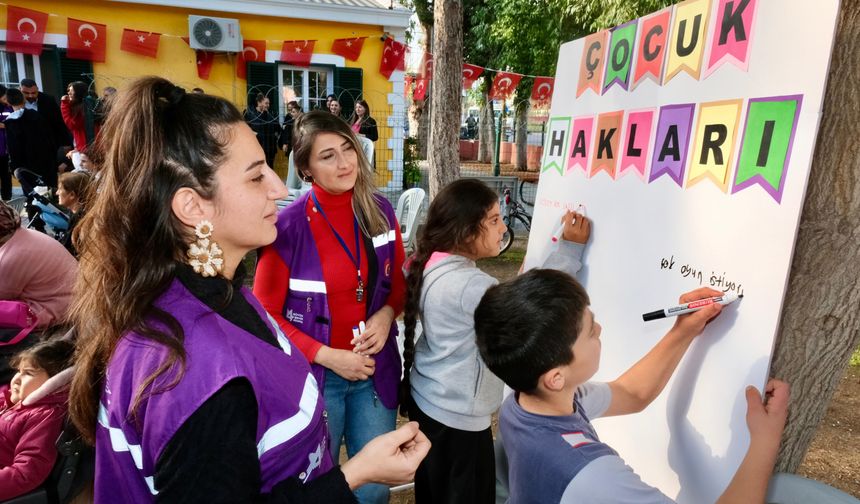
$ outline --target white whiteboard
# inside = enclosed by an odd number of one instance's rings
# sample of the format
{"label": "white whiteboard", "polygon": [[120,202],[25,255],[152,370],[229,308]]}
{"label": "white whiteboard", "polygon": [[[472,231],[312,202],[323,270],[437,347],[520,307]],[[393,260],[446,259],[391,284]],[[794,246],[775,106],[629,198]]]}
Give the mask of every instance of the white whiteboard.
{"label": "white whiteboard", "polygon": [[[693,344],[661,396],[644,413],[595,421],[598,432],[645,481],[683,503],[713,502],[726,487],[750,443],[745,422],[744,386],[765,384],[786,285],[819,120],[839,1],[758,0],[755,4],[747,70],[728,62],[706,75],[704,64],[698,81],[683,71],[663,85],[648,80],[627,89],[615,84],[601,96],[589,89],[576,98],[585,39],[564,44],[561,48],[531,234],[525,267],[539,265],[549,250],[549,234],[565,208],[584,204],[594,227],[580,277],[591,296],[592,308],[603,329],[602,363],[595,380],[613,380],[653,347],[671,326],[675,319],[644,323],[641,314],[675,304],[680,293],[711,284],[711,276],[724,279],[721,286],[743,292],[744,300],[731,306]],[[642,176],[630,169],[613,177],[606,170],[594,174],[567,166],[574,140],[570,137],[573,119],[622,110],[628,112],[674,104],[696,104],[692,125],[694,133],[703,103],[742,99],[736,136],[739,144],[751,98],[803,95],[780,193],[755,184],[735,192],[733,186],[739,146],[735,144],[725,189],[707,179],[689,185],[692,156],[687,159],[681,186],[667,174],[649,182],[650,165]],[[717,17],[726,0],[705,0],[709,14],[706,41],[712,42]],[[563,157],[550,150],[553,135],[567,127]],[[620,134],[629,120],[626,112]]]}

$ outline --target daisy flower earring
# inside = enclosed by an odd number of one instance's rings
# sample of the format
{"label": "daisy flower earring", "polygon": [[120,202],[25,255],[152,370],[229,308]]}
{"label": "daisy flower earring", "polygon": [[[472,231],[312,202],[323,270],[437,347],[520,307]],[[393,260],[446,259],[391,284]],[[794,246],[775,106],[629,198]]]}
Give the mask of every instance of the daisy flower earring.
{"label": "daisy flower earring", "polygon": [[203,220],[195,226],[195,233],[197,240],[191,243],[187,251],[189,262],[195,272],[205,277],[214,277],[221,273],[223,265],[222,251],[215,241],[209,240],[212,234],[213,226],[211,222],[207,220]]}

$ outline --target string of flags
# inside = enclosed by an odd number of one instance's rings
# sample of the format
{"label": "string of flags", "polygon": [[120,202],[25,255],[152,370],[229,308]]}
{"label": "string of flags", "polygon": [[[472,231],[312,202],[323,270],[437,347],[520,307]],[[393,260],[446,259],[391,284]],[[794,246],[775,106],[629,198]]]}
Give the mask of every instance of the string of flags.
{"label": "string of flags", "polygon": [[[534,81],[530,98],[536,105],[546,105],[551,99],[554,87],[554,78],[543,76],[535,76],[482,67],[465,62],[462,67],[462,80],[464,89],[470,89],[478,78],[482,76],[486,70],[496,72],[490,87],[489,100],[505,100],[511,97],[523,77],[532,77]],[[415,75],[406,75],[405,80],[406,96],[413,85],[412,94],[413,100],[426,100],[427,87],[433,76],[433,55],[425,51],[419,66],[419,73]]]}
{"label": "string of flags", "polygon": [[[42,51],[48,20],[52,14],[7,4],[7,22],[6,51],[39,56]],[[107,25],[90,21],[68,18],[67,23],[68,44],[66,57],[96,62],[105,62],[107,50]],[[463,85],[467,90],[487,70],[496,71],[490,90],[490,99],[506,99],[511,96],[522,78],[526,75],[513,72],[490,69],[466,63],[462,70]],[[161,37],[178,37],[189,43],[189,37],[144,31],[126,27],[122,33],[120,50],[150,58],[157,58]],[[385,35],[379,72],[389,80],[394,71],[405,71],[408,46]],[[283,40],[281,46],[280,61],[300,67],[309,67],[318,40]],[[265,62],[267,40],[243,40],[243,49],[236,57],[237,78],[246,79],[247,62]],[[414,82],[415,88],[412,94],[414,100],[425,100],[427,87],[433,76],[433,55],[425,51],[421,64],[419,77],[406,76],[407,93]],[[350,61],[358,61],[367,36],[334,39],[330,51]],[[554,81],[552,77],[534,76],[534,83],[531,100],[540,103],[547,103],[552,95]],[[196,49],[196,61],[198,77],[208,80],[216,53]]]}

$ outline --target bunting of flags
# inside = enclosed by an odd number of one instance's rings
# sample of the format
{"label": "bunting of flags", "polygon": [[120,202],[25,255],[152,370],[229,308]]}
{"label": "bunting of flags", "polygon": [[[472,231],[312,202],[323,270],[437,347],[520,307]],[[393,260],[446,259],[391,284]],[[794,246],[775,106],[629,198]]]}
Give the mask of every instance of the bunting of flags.
{"label": "bunting of flags", "polygon": [[[41,55],[48,19],[51,14],[7,4],[6,49],[11,52],[34,55]],[[105,62],[107,49],[107,25],[90,21],[67,18],[68,57],[96,62]],[[162,36],[173,37],[177,36],[125,28],[122,33],[120,50],[150,58],[157,58],[160,40]],[[385,78],[390,78],[394,71],[405,71],[408,46],[385,35],[379,71]],[[287,40],[282,42],[280,61],[298,66],[309,67],[317,40]],[[413,99],[422,100],[426,98],[427,89],[433,78],[433,54],[424,51],[418,77],[406,76],[406,93],[414,84]],[[243,52],[238,54],[236,70],[238,78],[247,79],[247,62],[265,62],[267,40],[243,40]],[[491,99],[504,99],[509,98],[524,75],[505,71],[497,71],[490,92]],[[332,43],[330,51],[350,61],[357,61],[361,54],[367,35],[347,38],[337,38]],[[536,76],[531,98],[535,103],[547,103],[552,97],[554,78]],[[208,80],[216,53],[196,50],[196,62],[198,77]],[[468,89],[483,75],[485,68],[465,62],[462,69],[463,87]],[[185,42],[189,42],[188,36],[180,36]]]}

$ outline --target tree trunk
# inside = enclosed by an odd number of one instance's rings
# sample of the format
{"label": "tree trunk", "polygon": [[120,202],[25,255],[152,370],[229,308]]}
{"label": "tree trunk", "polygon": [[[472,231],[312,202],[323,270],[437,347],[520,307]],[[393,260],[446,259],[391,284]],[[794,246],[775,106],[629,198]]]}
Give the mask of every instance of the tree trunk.
{"label": "tree trunk", "polygon": [[851,353],[860,344],[860,267],[860,211],[860,124],[856,117],[860,106],[860,88],[855,84],[860,71],[860,0],[842,0],[821,122],[800,225],[772,368],[772,375],[790,383],[792,389],[789,419],[783,436],[777,471],[795,472],[802,461],[835,390],[843,375]]}
{"label": "tree trunk", "polygon": [[[418,155],[420,159],[427,160],[431,142],[430,131],[432,100],[432,96],[428,93],[420,107],[422,112],[418,117],[417,140],[418,138]],[[433,25],[421,25],[425,35],[424,45],[425,51],[432,52],[433,29]],[[431,84],[431,92],[433,86]]]}
{"label": "tree trunk", "polygon": [[528,123],[528,113],[530,108],[529,99],[524,99],[516,103],[514,124],[515,132],[516,153],[515,164],[518,171],[526,171],[527,167],[527,144],[528,133],[527,129]]}
{"label": "tree trunk", "polygon": [[431,108],[431,137],[429,157],[430,173],[430,200],[447,184],[460,177],[459,154],[460,106],[462,85],[463,43],[463,13],[461,0],[434,0],[434,35],[433,39],[434,71],[431,101],[439,105]]}
{"label": "tree trunk", "polygon": [[479,129],[478,133],[479,145],[478,161],[484,163],[492,163],[495,152],[494,145],[495,141],[494,126],[494,119],[492,103],[488,97],[488,87],[482,84],[482,90],[481,97],[482,101],[479,118]]}

